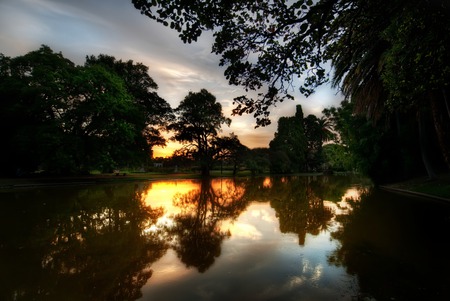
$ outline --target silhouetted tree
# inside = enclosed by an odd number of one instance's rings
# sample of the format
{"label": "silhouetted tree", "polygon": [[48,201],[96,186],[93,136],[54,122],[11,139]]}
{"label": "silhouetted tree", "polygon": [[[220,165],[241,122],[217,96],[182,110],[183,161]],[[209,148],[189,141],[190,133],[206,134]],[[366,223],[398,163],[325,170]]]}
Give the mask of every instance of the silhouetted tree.
{"label": "silhouetted tree", "polygon": [[[4,174],[20,174],[24,171],[33,171],[40,169],[54,173],[87,172],[92,169],[110,170],[120,165],[140,165],[147,160],[152,145],[163,143],[160,134],[154,126],[163,126],[170,117],[170,107],[152,91],[156,86],[147,73],[147,67],[139,64],[116,62],[113,57],[101,56],[97,59],[92,56],[85,65],[77,67],[60,53],[55,53],[47,46],[43,46],[39,49],[15,58],[0,57],[0,122],[1,134],[5,143],[0,151],[1,169]],[[155,122],[159,118],[164,121]]]}
{"label": "silhouetted tree", "polygon": [[[270,107],[280,101],[292,98],[293,79],[300,78],[299,91],[309,96],[317,86],[327,81],[326,65],[330,60],[334,72],[332,78],[334,84],[354,106],[355,112],[366,116],[376,128],[387,124],[379,119],[408,111],[418,117],[420,149],[424,155],[428,140],[437,141],[440,149],[432,149],[431,158],[441,156],[450,168],[450,112],[448,83],[450,78],[450,2],[446,0],[397,0],[372,0],[268,1],[264,2],[247,0],[236,2],[164,0],[160,1],[132,0],[136,8],[149,17],[179,32],[182,40],[189,43],[196,40],[205,31],[212,31],[215,39],[212,48],[213,52],[221,56],[219,64],[226,67],[225,75],[231,84],[244,86],[248,90],[258,91],[256,99],[245,95],[235,98],[236,106],[234,114],[254,114],[258,125],[268,125]],[[432,177],[429,162],[423,162]],[[390,127],[394,123],[386,122]]]}
{"label": "silhouetted tree", "polygon": [[177,116],[175,121],[168,128],[174,132],[173,139],[185,145],[181,152],[188,156],[192,156],[200,164],[202,175],[208,176],[217,150],[213,147],[214,140],[218,137],[218,133],[221,129],[222,124],[230,125],[231,119],[225,117],[222,112],[222,108],[221,104],[217,102],[215,96],[204,89],[198,92],[190,92],[175,110]]}
{"label": "silhouetted tree", "polygon": [[216,149],[216,153],[215,159],[221,162],[225,161],[231,163],[233,167],[233,175],[236,175],[238,170],[239,165],[243,163],[246,156],[249,150],[248,147],[245,146],[239,141],[238,136],[232,133],[227,137],[220,137],[216,138],[214,142],[214,146]]}
{"label": "silhouetted tree", "polygon": [[297,105],[297,110],[295,116],[291,117],[281,117],[278,121],[277,131],[274,136],[274,139],[270,142],[271,158],[271,171],[277,173],[286,173],[303,171],[308,158],[305,157],[306,152],[307,142],[303,125],[303,113],[300,105]]}

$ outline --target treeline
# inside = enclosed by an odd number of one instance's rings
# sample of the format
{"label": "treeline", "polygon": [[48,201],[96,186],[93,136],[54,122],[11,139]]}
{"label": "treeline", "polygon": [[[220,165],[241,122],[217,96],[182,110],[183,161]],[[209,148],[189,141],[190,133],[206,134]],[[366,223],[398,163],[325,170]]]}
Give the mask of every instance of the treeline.
{"label": "treeline", "polygon": [[[166,162],[173,167],[197,168],[205,176],[214,168],[230,168],[235,175],[241,169],[250,170],[253,175],[265,172],[280,173],[354,171],[366,174],[379,182],[399,180],[426,173],[432,177],[438,172],[446,170],[445,151],[449,141],[442,142],[438,133],[446,133],[447,122],[442,120],[443,127],[437,129],[433,114],[406,108],[393,114],[386,112],[375,120],[355,114],[354,102],[343,101],[340,107],[324,109],[321,119],[311,114],[305,117],[299,104],[294,116],[279,118],[277,130],[268,148],[250,149],[241,143],[237,135],[221,136],[222,125],[230,125],[231,120],[223,115],[222,108],[213,95],[205,89],[189,93],[175,110],[157,94],[157,85],[148,74],[148,67],[140,63],[118,60],[109,55],[87,56],[84,65],[78,67],[60,53],[55,53],[47,45],[13,59],[0,54],[0,129],[3,141],[0,150],[0,173],[5,176],[21,176],[38,171],[54,174],[80,174],[94,171],[111,172],[116,169],[147,169],[152,166],[152,147],[167,143],[161,132],[169,131],[174,135],[170,138],[184,145]],[[446,110],[441,116],[446,118]]]}
{"label": "treeline", "polygon": [[109,55],[88,56],[83,66],[77,66],[60,53],[55,53],[47,46],[43,46],[37,50],[12,59],[0,54],[0,128],[2,139],[2,146],[0,150],[0,167],[2,175],[20,175],[38,170],[61,174],[86,173],[94,169],[109,171],[120,165],[136,166],[148,160],[153,146],[166,143],[160,131],[175,117],[169,104],[156,93],[157,85],[148,74],[148,67],[138,62],[117,60]]}
{"label": "treeline", "polygon": [[431,120],[431,116],[422,116],[423,120],[418,123],[417,116],[414,111],[397,112],[395,115],[387,114],[382,115],[377,124],[370,119],[354,113],[354,104],[348,101],[342,101],[339,107],[334,107],[323,109],[323,116],[319,118],[313,115],[303,116],[302,108],[298,104],[295,116],[289,117],[281,117],[278,121],[278,127],[274,138],[270,143],[270,171],[277,173],[310,172],[315,171],[331,172],[338,171],[355,172],[367,175],[378,183],[383,183],[402,180],[418,176],[427,175],[431,178],[442,172],[448,171],[435,129]]}
{"label": "treeline", "polygon": [[152,166],[152,147],[167,143],[161,131],[170,131],[173,135],[171,139],[179,142],[184,146],[175,152],[170,160],[173,166],[196,168],[204,175],[209,175],[210,170],[219,166],[231,168],[235,175],[239,169],[248,169],[254,174],[265,172],[286,173],[321,170],[323,164],[322,151],[322,142],[330,138],[327,133],[322,132],[323,121],[311,115],[304,119],[299,105],[300,126],[290,117],[280,118],[278,131],[269,149],[250,149],[242,144],[237,135],[219,136],[223,125],[230,125],[231,120],[223,115],[222,108],[213,95],[205,89],[195,92],[189,92],[177,108],[172,109],[169,104],[156,93],[158,86],[148,74],[148,67],[140,63],[118,60],[109,55],[87,56],[84,65],[78,67],[60,53],[56,53],[47,46],[41,46],[38,50],[13,58],[0,55],[0,88],[1,106],[0,127],[4,145],[0,150],[1,174],[22,176],[38,172],[49,174],[87,174],[94,170],[112,172],[117,169],[147,169]]}
{"label": "treeline", "polygon": [[[158,1],[131,1],[143,15],[177,31],[182,41],[192,43],[206,31],[213,32],[212,50],[219,58],[219,64],[225,68],[224,74],[230,83],[256,92],[235,97],[234,114],[252,114],[260,127],[270,123],[269,116],[271,107],[286,99],[293,99],[292,89],[295,85],[303,95],[308,96],[320,85],[328,81],[343,94],[346,100],[340,108],[330,108],[325,114],[340,135],[340,144],[324,152],[335,153],[340,149],[350,152],[348,156],[358,169],[384,181],[394,180],[425,173],[432,179],[441,171],[450,169],[450,50],[450,0],[411,0],[283,1],[241,1],[237,4],[215,1],[199,5],[184,0],[162,0]],[[294,165],[287,168],[297,169],[303,166],[305,153],[297,150],[299,157],[293,157],[294,150],[279,147],[278,156],[285,161],[279,168],[284,171],[290,160]],[[280,120],[281,127],[292,121]],[[188,12],[189,18],[183,17],[182,12]]]}

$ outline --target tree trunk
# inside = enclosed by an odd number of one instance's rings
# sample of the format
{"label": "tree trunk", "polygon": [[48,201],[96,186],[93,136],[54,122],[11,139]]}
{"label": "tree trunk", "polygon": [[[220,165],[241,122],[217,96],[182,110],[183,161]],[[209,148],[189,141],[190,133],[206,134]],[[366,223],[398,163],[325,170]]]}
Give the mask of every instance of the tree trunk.
{"label": "tree trunk", "polygon": [[446,89],[443,88],[442,91],[443,96],[444,100],[445,107],[447,112],[447,114],[450,120],[450,106],[449,106],[447,94]]}
{"label": "tree trunk", "polygon": [[203,162],[202,161],[201,168],[201,175],[204,177],[206,177],[210,176],[210,172],[209,165]]}
{"label": "tree trunk", "polygon": [[442,102],[439,101],[436,95],[432,92],[430,95],[430,99],[433,121],[439,144],[444,160],[448,168],[450,169],[450,130],[449,126],[450,122],[449,114],[444,114],[445,111],[447,113],[446,106],[447,105],[446,100],[445,94],[443,94]]}
{"label": "tree trunk", "polygon": [[436,175],[429,159],[428,149],[427,147],[428,143],[426,133],[424,118],[423,113],[423,112],[418,111],[419,137],[419,141],[422,160],[427,172],[429,178],[432,179],[436,179],[437,177]]}

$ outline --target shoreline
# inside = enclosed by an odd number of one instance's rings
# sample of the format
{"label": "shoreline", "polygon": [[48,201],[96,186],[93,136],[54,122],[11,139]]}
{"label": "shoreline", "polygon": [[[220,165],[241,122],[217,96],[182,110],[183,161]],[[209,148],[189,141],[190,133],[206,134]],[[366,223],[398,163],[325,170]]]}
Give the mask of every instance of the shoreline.
{"label": "shoreline", "polygon": [[[56,176],[40,177],[40,176],[24,178],[0,178],[0,191],[19,189],[45,187],[84,185],[90,185],[129,182],[165,180],[196,179],[202,178],[200,174],[194,173],[129,173],[125,175],[105,174],[97,174],[81,176],[68,176],[60,177]],[[446,173],[438,177],[438,179],[432,180],[423,177],[385,185],[380,185],[378,188],[395,193],[405,194],[432,199],[438,201],[450,203],[450,173]],[[233,174],[223,173],[217,173],[213,172],[210,177],[212,178],[229,177],[233,177]],[[322,175],[317,173],[312,174],[307,173],[303,174],[296,174],[303,176]],[[242,177],[250,175],[239,174],[235,177]],[[260,176],[270,176],[267,174],[261,174]]]}

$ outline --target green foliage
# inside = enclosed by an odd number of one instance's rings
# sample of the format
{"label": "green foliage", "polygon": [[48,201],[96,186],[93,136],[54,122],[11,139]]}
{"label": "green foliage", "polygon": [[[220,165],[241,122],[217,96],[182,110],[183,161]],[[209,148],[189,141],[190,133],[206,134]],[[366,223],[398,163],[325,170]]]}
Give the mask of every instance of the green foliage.
{"label": "green foliage", "polygon": [[86,57],[85,67],[98,65],[102,66],[109,71],[114,73],[120,77],[123,81],[127,91],[132,97],[134,103],[138,106],[140,114],[143,114],[146,126],[144,132],[144,136],[151,147],[158,145],[163,146],[166,142],[161,133],[161,129],[165,129],[174,118],[170,105],[156,93],[158,86],[148,74],[148,67],[140,63],[135,63],[131,60],[125,62],[121,60],[117,60],[112,56],[102,54],[97,57],[93,56]]}
{"label": "green foliage", "polygon": [[274,138],[270,143],[271,157],[271,171],[275,173],[289,173],[303,171],[307,162],[306,154],[307,144],[307,138],[303,129],[302,120],[301,106],[298,106],[296,115],[292,117],[281,117],[278,121],[278,126]]}
{"label": "green foliage", "polygon": [[424,1],[406,2],[403,15],[395,15],[391,22],[382,33],[382,37],[388,41],[391,46],[386,52],[382,78],[391,95],[389,106],[395,108],[417,100],[425,93],[443,88],[448,87],[450,78],[450,55],[448,49],[450,42],[450,34],[449,7],[448,2],[439,7],[439,1],[430,5]]}
{"label": "green foliage", "polygon": [[328,144],[323,146],[323,150],[324,160],[327,169],[330,169],[334,171],[352,171],[355,169],[353,156],[349,149],[343,145],[339,144]]}
{"label": "green foliage", "polygon": [[[65,173],[84,172],[94,169],[109,171],[119,166],[140,164],[146,160],[155,141],[148,135],[149,129],[158,114],[165,116],[170,113],[167,103],[160,99],[160,105],[168,110],[148,110],[149,106],[143,106],[151,100],[143,96],[139,99],[129,92],[138,90],[133,83],[138,82],[142,75],[141,95],[145,89],[151,94],[149,88],[157,88],[146,72],[146,67],[140,64],[136,66],[129,62],[127,72],[117,73],[107,63],[97,61],[92,56],[86,65],[77,67],[60,53],[54,53],[48,46],[43,46],[39,49],[15,58],[0,57],[0,109],[0,132],[5,143],[0,155],[3,174],[30,172],[40,169],[53,173]],[[104,56],[103,59],[110,58],[113,64],[121,65],[111,57]],[[124,79],[126,75],[133,77],[133,81]]]}
{"label": "green foliage", "polygon": [[270,142],[271,158],[271,171],[277,173],[287,173],[322,170],[324,160],[322,151],[323,143],[331,140],[335,138],[335,134],[331,128],[331,124],[327,118],[320,119],[313,115],[309,115],[304,119],[301,105],[297,105],[295,117],[281,117],[278,121],[278,127],[274,139]]}
{"label": "green foliage", "polygon": [[360,116],[353,114],[353,104],[343,100],[340,107],[325,109],[323,112],[339,135],[339,144],[324,145],[326,162],[334,169],[355,170],[371,177],[376,182],[387,182],[402,179],[416,175],[423,171],[417,138],[418,127],[414,116],[407,114],[402,115],[398,114],[395,119],[385,119],[386,127],[376,126],[370,121]]}
{"label": "green foliage", "polygon": [[270,160],[270,150],[267,148],[255,148],[248,151],[246,156],[245,159],[245,165],[251,172],[253,176],[267,172],[270,170],[271,163]]}
{"label": "green foliage", "polygon": [[[305,95],[311,94],[317,86],[328,80],[325,67],[330,61],[333,69],[332,83],[354,104],[353,111],[372,120],[372,125],[361,123],[365,126],[379,128],[368,135],[373,138],[385,130],[384,125],[394,126],[387,118],[397,114],[432,115],[422,119],[433,124],[440,149],[434,157],[442,156],[446,164],[450,168],[450,115],[449,111],[450,53],[450,2],[446,0],[384,0],[256,1],[251,0],[237,1],[132,0],[134,6],[147,16],[178,31],[182,40],[189,43],[196,40],[204,31],[211,30],[215,39],[212,48],[213,52],[221,56],[219,65],[226,67],[225,75],[231,84],[244,86],[246,90],[258,91],[256,99],[245,95],[235,98],[234,114],[253,114],[259,126],[270,124],[269,115],[270,108],[278,102],[290,98],[294,79],[300,78],[299,91]],[[378,150],[376,145],[372,145],[373,150],[367,155],[376,156]],[[359,144],[376,143],[379,139],[367,139]],[[386,123],[382,125],[376,121],[385,119]],[[435,134],[426,133],[429,137]]]}

